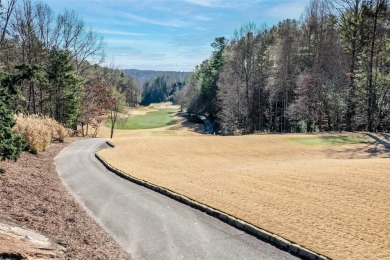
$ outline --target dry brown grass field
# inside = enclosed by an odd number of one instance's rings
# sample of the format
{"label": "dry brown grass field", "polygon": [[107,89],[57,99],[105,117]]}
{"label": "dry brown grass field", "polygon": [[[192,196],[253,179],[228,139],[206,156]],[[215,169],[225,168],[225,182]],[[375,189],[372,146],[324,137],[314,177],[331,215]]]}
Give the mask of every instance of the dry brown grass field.
{"label": "dry brown grass field", "polygon": [[229,137],[200,135],[179,126],[176,135],[158,135],[144,134],[152,131],[127,131],[112,140],[116,147],[98,152],[111,164],[132,176],[169,189],[220,210],[334,259],[390,259],[390,151],[380,144],[321,145],[309,146],[290,141],[296,138],[312,138],[314,135],[258,135]]}

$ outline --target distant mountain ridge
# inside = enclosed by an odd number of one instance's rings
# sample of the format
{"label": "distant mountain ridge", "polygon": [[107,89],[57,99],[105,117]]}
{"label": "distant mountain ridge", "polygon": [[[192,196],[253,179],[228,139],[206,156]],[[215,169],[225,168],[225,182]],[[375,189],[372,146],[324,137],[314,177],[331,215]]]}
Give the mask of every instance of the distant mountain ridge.
{"label": "distant mountain ridge", "polygon": [[176,79],[182,83],[190,72],[170,71],[163,71],[147,70],[127,69],[122,70],[125,74],[130,76],[134,78],[140,85],[141,86],[146,82],[154,79],[160,76],[165,75],[169,76],[169,78]]}

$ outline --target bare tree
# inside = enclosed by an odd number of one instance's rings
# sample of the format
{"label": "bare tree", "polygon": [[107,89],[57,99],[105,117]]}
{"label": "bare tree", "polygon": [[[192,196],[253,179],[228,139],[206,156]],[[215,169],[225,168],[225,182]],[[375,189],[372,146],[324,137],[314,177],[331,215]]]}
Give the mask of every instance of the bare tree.
{"label": "bare tree", "polygon": [[5,11],[3,14],[3,8],[4,8],[1,0],[0,1],[0,34],[1,32],[0,41],[0,51],[4,48],[6,37],[8,30],[8,26],[10,22],[12,15],[14,11],[14,7],[16,3],[17,0],[9,0],[7,4],[6,5]]}
{"label": "bare tree", "polygon": [[[343,54],[342,45],[337,30],[337,18],[331,13],[327,1],[316,0],[311,2],[305,13],[304,20],[302,21],[299,48],[299,58],[296,62],[295,67],[301,71],[297,81],[297,86],[293,93],[295,100],[291,105],[287,111],[288,116],[297,123],[299,121],[303,121],[308,127],[308,131],[319,131],[339,129],[342,117],[342,110],[344,106],[342,102],[346,88],[347,82],[347,78],[345,72],[347,68],[346,59]],[[298,60],[302,63],[297,63]]]}
{"label": "bare tree", "polygon": [[[15,15],[12,24],[14,33],[18,40],[20,51],[21,49],[21,59],[16,63],[28,65],[35,65],[40,63],[45,52],[42,45],[37,38],[35,23],[36,15],[34,8],[30,0],[24,0],[15,8]],[[25,80],[22,85],[24,94],[27,99],[25,103],[25,109],[27,112],[36,114],[38,111],[37,100],[38,96],[36,83],[33,79],[33,77],[29,77],[29,79]]]}
{"label": "bare tree", "polygon": [[296,84],[297,76],[299,72],[299,69],[297,65],[298,59],[299,36],[297,20],[286,20],[279,23],[276,29],[276,40],[272,47],[272,51],[274,63],[272,69],[272,74],[269,85],[270,97],[270,107],[272,118],[270,118],[270,130],[283,132],[291,130],[289,128],[290,123],[287,114],[287,109],[293,101]]}
{"label": "bare tree", "polygon": [[111,127],[110,138],[112,139],[113,137],[115,126],[118,119],[120,115],[121,114],[125,113],[126,105],[125,100],[125,96],[121,92],[116,89],[116,87],[112,87],[111,90],[110,100],[111,100],[109,105],[108,108],[109,118],[111,123]]}
{"label": "bare tree", "polygon": [[268,99],[268,91],[266,87],[270,76],[271,60],[272,53],[270,46],[272,39],[271,33],[264,27],[259,31],[254,24],[249,24],[236,30],[235,37],[225,49],[223,61],[223,65],[218,84],[218,93],[219,111],[218,120],[223,134],[245,134],[264,130],[266,127]]}
{"label": "bare tree", "polygon": [[[82,136],[88,135],[89,131],[88,130],[90,123],[94,126],[95,130],[94,135],[96,136],[98,130],[102,119],[101,117],[106,114],[106,109],[110,106],[112,101],[110,97],[111,86],[107,83],[103,77],[97,77],[89,80],[84,84],[82,94],[80,105],[80,110],[77,121],[80,126],[81,126]],[[83,128],[86,126],[86,129]]]}
{"label": "bare tree", "polygon": [[[70,51],[75,59],[77,69],[80,73],[91,67],[91,64],[99,64],[103,62],[105,57],[104,50],[105,45],[103,39],[103,38],[97,36],[91,29],[87,30],[84,21],[73,11],[65,10],[64,13],[59,15],[57,19],[57,25],[58,37],[56,45]],[[88,59],[91,62],[87,62]]]}
{"label": "bare tree", "polygon": [[38,2],[35,6],[36,19],[35,24],[37,38],[38,38],[41,44],[47,49],[49,49],[55,46],[55,42],[58,38],[58,31],[55,26],[55,16],[52,10],[47,4],[42,2]]}
{"label": "bare tree", "polygon": [[243,115],[245,115],[246,109],[243,101],[245,98],[245,86],[242,81],[240,77],[234,71],[232,67],[227,64],[234,62],[233,58],[232,51],[228,45],[225,52],[225,57],[226,65],[223,67],[218,84],[217,98],[219,102],[220,111],[218,115],[218,119],[221,130],[221,134],[226,135],[241,134],[245,131],[243,121]]}

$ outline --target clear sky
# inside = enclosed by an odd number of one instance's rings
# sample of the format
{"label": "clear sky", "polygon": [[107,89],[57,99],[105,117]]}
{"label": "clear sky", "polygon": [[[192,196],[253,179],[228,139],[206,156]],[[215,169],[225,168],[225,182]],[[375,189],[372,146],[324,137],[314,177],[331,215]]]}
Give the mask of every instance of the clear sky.
{"label": "clear sky", "polygon": [[104,37],[106,44],[107,64],[112,62],[119,68],[154,70],[192,71],[194,67],[210,56],[212,49],[210,45],[216,37],[224,36],[230,39],[235,29],[250,22],[260,25],[266,25],[271,26],[284,19],[291,18],[299,18],[310,0],[43,0],[57,13],[62,12],[65,8],[76,11],[95,32]]}

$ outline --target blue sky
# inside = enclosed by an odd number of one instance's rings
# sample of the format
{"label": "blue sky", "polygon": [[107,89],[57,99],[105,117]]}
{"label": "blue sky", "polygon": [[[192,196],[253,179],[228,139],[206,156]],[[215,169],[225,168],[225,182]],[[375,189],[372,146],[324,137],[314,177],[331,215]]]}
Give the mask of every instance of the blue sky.
{"label": "blue sky", "polygon": [[212,50],[210,45],[216,37],[223,36],[231,38],[235,29],[250,22],[260,25],[266,24],[270,26],[286,18],[299,18],[310,0],[43,0],[57,13],[62,12],[65,8],[76,11],[95,32],[104,37],[106,44],[107,64],[113,63],[120,68],[144,69],[149,70],[163,70],[192,71],[194,67],[209,57]]}

